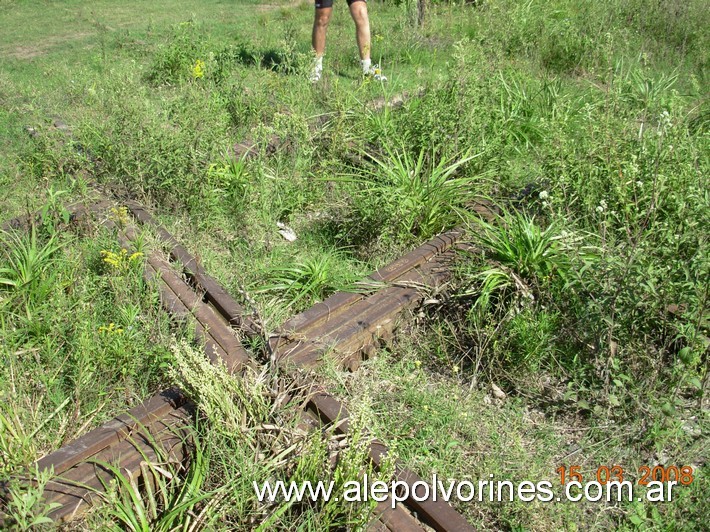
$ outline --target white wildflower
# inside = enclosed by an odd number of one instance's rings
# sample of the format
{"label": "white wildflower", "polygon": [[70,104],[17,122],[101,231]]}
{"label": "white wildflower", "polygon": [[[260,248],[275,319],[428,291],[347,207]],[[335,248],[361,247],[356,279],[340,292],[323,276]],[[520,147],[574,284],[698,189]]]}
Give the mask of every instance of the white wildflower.
{"label": "white wildflower", "polygon": [[539,193],[539,199],[544,200],[548,199],[549,197],[549,193],[545,190],[544,190]]}
{"label": "white wildflower", "polygon": [[661,135],[665,132],[672,127],[672,122],[669,112],[664,110],[661,114],[659,118],[659,127],[658,134]]}

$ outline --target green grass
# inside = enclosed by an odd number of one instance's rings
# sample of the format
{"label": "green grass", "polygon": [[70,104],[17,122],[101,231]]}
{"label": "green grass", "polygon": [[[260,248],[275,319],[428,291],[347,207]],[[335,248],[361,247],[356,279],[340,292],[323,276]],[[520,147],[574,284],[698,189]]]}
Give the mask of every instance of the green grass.
{"label": "green grass", "polygon": [[[127,257],[114,270],[102,260],[102,249],[121,254],[111,235],[93,227],[88,234],[55,232],[62,222],[61,204],[85,197],[96,186],[149,203],[159,218],[233,294],[245,294],[269,331],[298,311],[396,257],[434,233],[463,223],[478,250],[463,257],[444,307],[426,314],[427,327],[353,376],[330,371],[324,379],[340,389],[364,421],[419,472],[538,480],[552,476],[561,463],[576,460],[586,471],[614,461],[632,470],[657,463],[697,466],[699,480],[670,505],[464,506],[461,510],[482,529],[618,528],[693,529],[707,513],[707,450],[708,224],[708,12],[701,0],[618,0],[602,3],[514,1],[431,4],[424,27],[413,29],[407,3],[370,3],[374,58],[391,80],[385,85],[360,80],[352,23],[344,4],[334,8],[322,83],[309,85],[311,3],[259,7],[257,2],[56,2],[0,1],[0,210],[3,219],[44,207],[53,222],[33,237],[9,237],[0,259],[0,349],[6,363],[0,373],[3,474],[14,473],[57,445],[124,409],[168,380],[190,387],[207,419],[221,401],[207,392],[221,377],[192,386],[183,371],[168,376],[161,364],[172,362],[169,324]],[[245,467],[259,477],[326,474],[323,440],[304,442],[309,451],[284,467],[255,467],[251,444],[209,431],[214,422],[196,435],[209,462],[200,493],[236,493],[207,512],[226,528],[265,520],[283,528],[321,528],[350,519],[364,523],[368,508],[269,508],[252,506],[249,482],[229,484]],[[495,226],[475,223],[468,207],[477,196],[491,196],[507,212]],[[257,424],[281,421],[256,409],[263,394],[254,392],[250,401],[223,415]],[[422,88],[426,91],[396,111],[372,112],[366,102]],[[142,508],[129,491],[118,495],[93,517],[108,527],[111,509]],[[235,145],[249,138],[257,144],[250,160],[234,160]],[[504,403],[487,403],[491,382],[509,393]],[[15,514],[31,521],[33,492]],[[279,224],[289,225],[299,238],[289,243],[279,234]],[[164,489],[179,496],[183,485],[180,478]],[[338,475],[355,475],[355,456]],[[282,141],[273,152],[267,147],[274,136]]]}
{"label": "green grass", "polygon": [[[355,408],[365,408],[372,421],[374,434],[383,439],[404,462],[428,480],[435,472],[439,478],[477,481],[491,479],[520,481],[531,478],[554,481],[554,470],[566,443],[562,431],[566,430],[565,424],[548,420],[539,412],[526,410],[522,401],[514,399],[491,405],[485,390],[471,389],[461,375],[460,365],[436,360],[427,350],[428,345],[416,345],[422,338],[420,331],[411,336],[416,340],[398,342],[392,352],[383,351],[373,360],[367,363],[352,377],[344,380],[342,392]],[[524,526],[530,530],[559,528],[579,517],[584,510],[578,505],[512,504],[486,503],[461,503],[456,507],[476,526],[481,528]]]}
{"label": "green grass", "polygon": [[106,230],[92,228],[90,234],[56,233],[50,236],[40,228],[25,235],[3,234],[3,247],[0,253],[0,329],[2,333],[3,368],[0,376],[2,403],[0,407],[2,475],[20,472],[21,468],[57,447],[57,442],[68,442],[113,416],[123,412],[165,383],[164,370],[169,361],[169,351],[159,345],[172,335],[167,319],[160,311],[156,291],[141,281],[142,255],[123,254]]}

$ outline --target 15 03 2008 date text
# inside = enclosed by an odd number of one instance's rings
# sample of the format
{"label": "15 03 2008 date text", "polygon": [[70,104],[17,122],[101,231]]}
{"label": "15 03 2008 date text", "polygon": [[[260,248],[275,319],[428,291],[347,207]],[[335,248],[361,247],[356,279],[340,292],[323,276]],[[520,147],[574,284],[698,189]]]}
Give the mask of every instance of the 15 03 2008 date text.
{"label": "15 03 2008 date text", "polygon": [[[606,484],[610,482],[624,482],[630,472],[619,465],[605,466],[600,466],[594,471],[582,471],[581,466],[577,465],[563,466],[556,469],[562,485],[571,482],[583,483],[585,476],[589,480],[589,475],[592,475],[592,479],[601,484]],[[692,466],[671,466],[656,465],[654,466],[640,466],[636,472],[637,483],[642,486],[648,486],[650,482],[659,482],[664,483],[673,482],[685,486],[692,484],[694,477]]]}

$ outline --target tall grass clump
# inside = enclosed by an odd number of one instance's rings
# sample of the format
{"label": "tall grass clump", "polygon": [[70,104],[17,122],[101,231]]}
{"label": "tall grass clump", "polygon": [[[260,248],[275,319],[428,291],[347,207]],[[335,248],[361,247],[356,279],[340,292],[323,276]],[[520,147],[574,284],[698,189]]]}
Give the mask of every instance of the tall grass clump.
{"label": "tall grass clump", "polygon": [[204,451],[199,440],[193,437],[190,440],[191,453],[187,467],[162,455],[159,442],[154,445],[159,455],[158,461],[147,459],[141,465],[140,479],[116,466],[109,464],[100,464],[113,474],[111,483],[103,482],[103,490],[97,492],[97,496],[103,499],[105,504],[97,513],[108,520],[102,526],[111,526],[117,530],[146,531],[203,530],[212,528],[220,515],[220,505],[224,497],[223,492],[227,486],[209,491],[202,488],[209,469],[209,457]]}
{"label": "tall grass clump", "polygon": [[173,26],[168,40],[160,46],[154,55],[152,64],[149,68],[146,78],[149,82],[156,85],[175,84],[185,83],[191,80],[197,81],[205,77],[205,61],[208,57],[208,47],[204,33],[194,21],[190,20]]}
{"label": "tall grass clump", "polygon": [[[484,261],[477,272],[469,271],[467,275],[478,280],[472,289],[464,294],[477,296],[474,308],[487,309],[495,292],[511,289],[532,300],[547,296],[551,293],[563,289],[569,284],[575,256],[584,258],[587,268],[593,260],[590,253],[583,253],[573,245],[575,238],[567,232],[563,232],[553,224],[543,227],[531,216],[525,213],[513,211],[500,217],[493,223],[477,220],[474,227],[474,244],[484,252]],[[505,304],[505,297],[500,303]]]}
{"label": "tall grass clump", "polygon": [[547,224],[542,220],[520,211],[505,211],[493,224],[478,219],[472,227],[474,251],[465,252],[469,259],[463,262],[459,273],[464,284],[459,296],[471,302],[463,328],[478,338],[479,348],[485,350],[490,341],[501,348],[490,351],[484,360],[479,356],[476,365],[480,368],[508,367],[509,374],[522,374],[558,363],[555,344],[561,322],[555,302],[576,290],[578,274],[593,268],[598,259],[595,248],[584,243],[583,235],[576,235],[553,224]]}
{"label": "tall grass clump", "polygon": [[196,212],[203,212],[214,205],[215,200],[225,201],[239,198],[229,195],[231,186],[222,176],[229,176],[227,169],[218,171],[230,147],[225,132],[228,128],[228,117],[219,98],[198,86],[187,87],[173,99],[160,101],[150,98],[143,89],[136,90],[135,86],[138,82],[132,74],[106,87],[106,98],[99,104],[108,119],[101,122],[87,122],[81,126],[79,133],[93,154],[92,170],[99,179],[109,183],[114,187],[123,186],[139,196],[150,197],[162,203],[182,206]]}
{"label": "tall grass clump", "polygon": [[62,245],[54,235],[42,241],[38,235],[38,231],[33,225],[28,236],[15,233],[8,233],[0,234],[0,242],[2,258],[0,269],[0,289],[4,289],[4,296],[0,301],[0,305],[19,305],[27,316],[31,316],[34,306],[44,300],[54,287],[55,281],[52,270],[58,258]]}
{"label": "tall grass clump", "polygon": [[[206,493],[217,494],[218,504],[205,499],[190,512],[183,512],[182,521],[173,521],[173,526],[186,524],[192,515],[207,515],[232,529],[250,528],[259,522],[262,529],[310,527],[321,529],[346,526],[363,526],[369,521],[372,508],[368,503],[353,504],[331,501],[305,501],[257,500],[254,483],[260,486],[266,481],[284,480],[287,485],[291,482],[315,481],[336,481],[335,491],[342,490],[345,481],[358,479],[365,472],[377,476],[366,463],[368,440],[363,423],[353,418],[354,428],[350,435],[340,442],[340,457],[334,469],[329,460],[337,441],[331,433],[306,433],[297,426],[300,421],[300,404],[309,392],[265,370],[248,372],[242,377],[229,375],[223,367],[213,365],[199,352],[187,343],[179,342],[172,347],[175,360],[174,379],[188,394],[198,407],[200,423],[197,437],[201,443],[201,451],[209,460],[203,483],[191,495],[201,497]],[[134,510],[142,508],[145,503],[134,500],[131,506]]]}
{"label": "tall grass clump", "polygon": [[287,301],[287,307],[303,308],[323,299],[335,291],[349,289],[356,280],[356,275],[343,252],[335,251],[324,251],[315,256],[302,258],[291,265],[276,266],[269,271],[269,283],[259,288],[258,292],[274,292]]}
{"label": "tall grass clump", "polygon": [[357,186],[358,209],[364,223],[385,235],[391,231],[390,237],[426,239],[462,221],[466,215],[465,207],[475,196],[481,185],[480,178],[465,175],[463,170],[466,164],[478,156],[466,153],[448,158],[440,156],[436,150],[421,150],[414,156],[403,146],[384,145],[382,154],[367,154],[367,158],[371,161],[361,173],[345,178]]}

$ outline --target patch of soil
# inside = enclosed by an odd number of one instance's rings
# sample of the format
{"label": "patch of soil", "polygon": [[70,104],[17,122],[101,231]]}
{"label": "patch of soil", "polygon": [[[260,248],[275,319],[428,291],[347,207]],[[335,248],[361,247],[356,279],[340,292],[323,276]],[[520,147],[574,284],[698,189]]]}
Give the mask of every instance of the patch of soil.
{"label": "patch of soil", "polygon": [[68,34],[51,36],[46,38],[40,42],[6,47],[0,50],[0,55],[5,57],[26,60],[43,55],[55,47],[65,43],[79,40],[89,36],[95,35],[95,32],[73,32]]}

